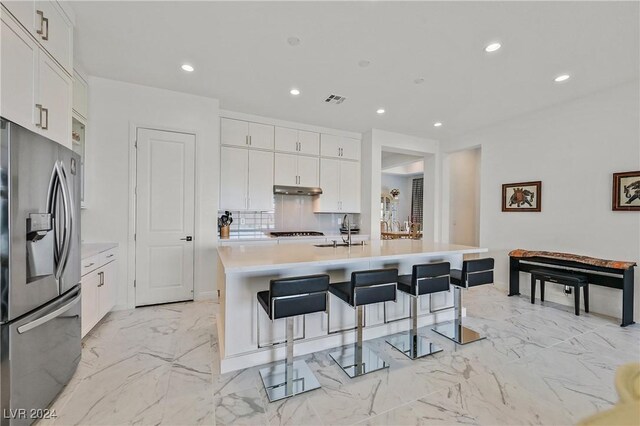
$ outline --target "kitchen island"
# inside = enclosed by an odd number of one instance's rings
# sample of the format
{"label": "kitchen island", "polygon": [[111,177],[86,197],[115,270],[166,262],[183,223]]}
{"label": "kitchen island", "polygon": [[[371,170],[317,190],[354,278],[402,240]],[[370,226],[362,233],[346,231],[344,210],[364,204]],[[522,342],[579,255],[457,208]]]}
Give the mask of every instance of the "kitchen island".
{"label": "kitchen island", "polygon": [[[258,305],[256,292],[268,290],[270,279],[325,273],[330,275],[332,282],[347,281],[353,271],[381,268],[398,268],[400,274],[410,274],[413,264],[444,261],[450,262],[452,268],[461,268],[464,254],[486,253],[487,249],[418,240],[376,240],[348,247],[317,247],[310,243],[279,245],[234,245],[218,247],[218,288],[220,296],[220,312],[217,322],[222,373],[285,359],[285,319],[272,322]],[[296,318],[294,324],[296,356],[341,346],[355,341],[355,310],[331,295],[329,299],[329,313],[318,313]],[[407,330],[410,325],[409,297],[398,291],[397,302],[366,306],[364,336],[365,340]],[[453,319],[453,291],[420,297],[420,326]]]}

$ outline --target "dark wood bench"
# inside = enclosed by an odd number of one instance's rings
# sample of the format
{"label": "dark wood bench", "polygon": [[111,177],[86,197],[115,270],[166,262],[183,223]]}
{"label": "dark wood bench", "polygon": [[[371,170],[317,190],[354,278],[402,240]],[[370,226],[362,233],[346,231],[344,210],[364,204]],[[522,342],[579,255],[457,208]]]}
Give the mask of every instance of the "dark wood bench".
{"label": "dark wood bench", "polygon": [[536,282],[538,279],[541,283],[540,289],[541,301],[544,301],[544,294],[545,282],[550,282],[573,287],[575,302],[575,315],[579,315],[580,305],[580,288],[583,287],[584,303],[585,312],[589,313],[589,285],[588,278],[583,275],[547,269],[534,269],[530,271],[531,277],[531,303],[535,304],[535,294]]}

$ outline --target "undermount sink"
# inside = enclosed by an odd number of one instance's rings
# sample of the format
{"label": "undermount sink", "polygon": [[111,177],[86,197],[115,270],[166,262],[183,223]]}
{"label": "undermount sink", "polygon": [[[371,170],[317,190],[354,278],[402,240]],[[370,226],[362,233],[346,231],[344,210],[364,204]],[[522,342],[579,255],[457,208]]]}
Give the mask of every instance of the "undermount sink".
{"label": "undermount sink", "polygon": [[350,244],[342,242],[343,243],[337,243],[335,244],[333,243],[319,244],[313,246],[317,247],[322,247],[320,248],[327,247],[339,247],[360,246],[364,246],[365,242],[363,240],[362,242],[356,243],[352,243]]}

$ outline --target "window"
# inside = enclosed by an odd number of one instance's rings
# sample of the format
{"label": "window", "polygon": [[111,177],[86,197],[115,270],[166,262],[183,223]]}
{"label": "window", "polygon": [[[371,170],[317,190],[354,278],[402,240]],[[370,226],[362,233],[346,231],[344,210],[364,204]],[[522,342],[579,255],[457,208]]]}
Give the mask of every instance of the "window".
{"label": "window", "polygon": [[412,190],[411,213],[411,221],[415,223],[416,222],[422,224],[423,222],[423,178],[415,178],[412,182]]}

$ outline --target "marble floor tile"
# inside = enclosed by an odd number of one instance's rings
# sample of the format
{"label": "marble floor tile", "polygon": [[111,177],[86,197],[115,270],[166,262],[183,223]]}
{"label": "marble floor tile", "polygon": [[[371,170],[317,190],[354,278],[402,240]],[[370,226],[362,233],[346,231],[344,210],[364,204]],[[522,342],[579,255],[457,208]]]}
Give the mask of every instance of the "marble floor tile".
{"label": "marble floor tile", "polygon": [[591,314],[573,315],[573,308],[546,302],[532,305],[526,296],[508,297],[500,288],[485,286],[465,291],[464,298],[467,314],[465,325],[481,333],[486,339],[466,345],[458,345],[425,327],[419,331],[444,349],[441,353],[411,361],[381,338],[368,341],[389,363],[390,368],[353,379],[349,378],[324,351],[303,356],[323,388],[269,404],[259,376],[259,366],[220,375],[216,317],[220,306],[212,302],[185,302],[109,313],[84,340],[81,363],[72,380],[53,404],[59,418],[38,425],[215,425],[328,425],[365,423],[378,425],[453,424],[508,425],[517,424],[572,424],[589,415],[612,406],[617,400],[614,384],[615,369],[626,362],[640,362],[640,325],[620,328],[619,320]]}
{"label": "marble floor tile", "polygon": [[216,425],[261,425],[267,424],[266,412],[263,399],[257,388],[254,388],[214,398],[215,422]]}

